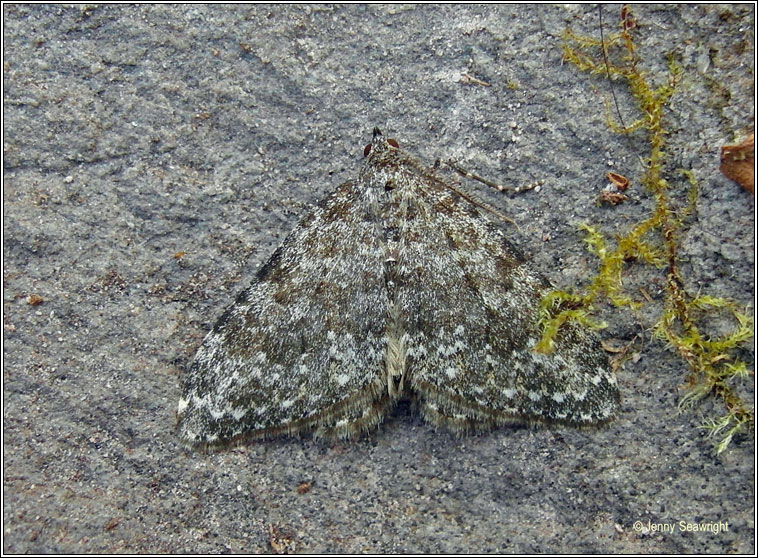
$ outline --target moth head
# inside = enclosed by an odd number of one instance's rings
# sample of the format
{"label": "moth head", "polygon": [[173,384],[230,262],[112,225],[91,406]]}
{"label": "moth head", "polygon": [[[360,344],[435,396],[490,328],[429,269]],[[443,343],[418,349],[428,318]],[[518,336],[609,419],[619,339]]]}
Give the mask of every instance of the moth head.
{"label": "moth head", "polygon": [[364,157],[368,157],[372,151],[375,153],[389,149],[399,149],[399,143],[394,139],[390,138],[384,139],[382,132],[378,128],[374,128],[372,142],[366,145],[364,149]]}

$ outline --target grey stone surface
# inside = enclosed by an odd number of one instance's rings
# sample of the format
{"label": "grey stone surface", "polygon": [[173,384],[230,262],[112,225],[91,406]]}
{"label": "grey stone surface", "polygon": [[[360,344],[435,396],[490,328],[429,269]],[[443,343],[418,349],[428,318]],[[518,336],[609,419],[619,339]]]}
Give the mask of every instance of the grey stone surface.
{"label": "grey stone surface", "polygon": [[[374,125],[426,161],[452,156],[477,173],[513,186],[544,178],[542,190],[511,198],[464,184],[519,224],[512,238],[561,287],[577,286],[593,272],[595,261],[583,248],[577,224],[590,221],[606,232],[622,231],[647,215],[654,203],[636,182],[629,203],[612,208],[594,205],[608,169],[639,178],[646,142],[613,134],[604,123],[608,82],[561,63],[560,36],[565,27],[598,36],[597,9],[588,5],[526,6],[26,5],[4,4],[3,371],[3,551],[17,553],[188,552],[501,552],[754,553],[754,440],[740,437],[719,458],[698,424],[721,408],[711,402],[681,416],[675,411],[687,373],[686,364],[647,331],[660,304],[664,273],[632,265],[625,280],[634,296],[641,285],[657,302],[637,315],[606,308],[604,338],[618,346],[644,334],[640,358],[618,370],[624,403],[618,421],[599,431],[504,429],[460,439],[425,425],[409,404],[401,406],[376,433],[355,442],[336,444],[282,438],[209,455],[183,451],[173,431],[181,377],[206,331],[312,203],[356,173]],[[677,55],[685,71],[668,115],[671,166],[693,169],[702,185],[698,213],[683,236],[682,266],[690,291],[728,297],[753,309],[754,199],[718,172],[718,148],[754,125],[754,7],[750,5],[635,7],[640,56],[651,75],[663,75],[668,51]],[[677,522],[729,522],[719,534],[682,532]],[[614,86],[627,121],[634,119],[634,106],[622,83]],[[617,23],[620,6],[605,6],[606,31]],[[650,531],[647,523],[677,523],[674,533]],[[464,83],[466,74],[492,86]],[[752,377],[742,391],[752,399]]]}

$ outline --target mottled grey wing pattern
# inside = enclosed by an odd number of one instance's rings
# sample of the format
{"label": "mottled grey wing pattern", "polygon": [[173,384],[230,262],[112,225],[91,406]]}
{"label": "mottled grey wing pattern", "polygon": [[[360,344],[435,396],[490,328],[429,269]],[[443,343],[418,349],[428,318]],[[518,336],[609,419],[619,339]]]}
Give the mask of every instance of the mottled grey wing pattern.
{"label": "mottled grey wing pattern", "polygon": [[598,424],[610,420],[617,410],[619,397],[614,374],[595,334],[572,323],[564,327],[557,338],[555,352],[545,355],[532,350],[541,336],[538,326],[539,299],[550,289],[550,283],[530,265],[505,237],[501,227],[491,222],[483,211],[409,158],[400,166],[405,172],[396,178],[398,202],[397,226],[401,228],[396,271],[399,288],[398,301],[406,318],[407,344],[407,383],[420,394],[424,416],[430,421],[459,431],[511,422],[551,422],[578,425]]}
{"label": "mottled grey wing pattern", "polygon": [[615,378],[596,335],[575,324],[568,324],[558,333],[553,354],[537,354],[533,349],[540,336],[538,325],[538,302],[551,286],[506,239],[501,227],[476,206],[376,131],[357,181],[343,184],[298,225],[207,336],[188,372],[178,410],[180,437],[190,446],[215,447],[246,437],[315,430],[317,435],[346,438],[376,426],[400,396],[417,394],[425,419],[458,431],[512,422],[562,423],[581,426],[606,422],[615,416],[620,398]]}
{"label": "mottled grey wing pattern", "polygon": [[227,309],[202,344],[184,381],[184,390],[178,408],[179,435],[187,445],[210,447],[226,444],[243,437],[282,433],[293,434],[307,428],[320,427],[322,434],[338,436],[341,428],[368,428],[380,420],[384,404],[381,400],[386,390],[382,374],[384,357],[387,301],[376,220],[371,211],[376,205],[370,193],[351,182],[344,184],[320,203],[316,210],[301,221],[233,305]]}

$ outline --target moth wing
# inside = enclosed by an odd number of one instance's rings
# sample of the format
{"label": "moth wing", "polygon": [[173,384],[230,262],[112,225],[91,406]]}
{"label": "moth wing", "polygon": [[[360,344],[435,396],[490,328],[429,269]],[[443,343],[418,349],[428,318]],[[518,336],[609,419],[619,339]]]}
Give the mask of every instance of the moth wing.
{"label": "moth wing", "polygon": [[303,219],[260,271],[253,282],[224,313],[202,343],[186,377],[178,410],[179,437],[189,446],[216,447],[244,438],[297,432],[316,427],[322,435],[349,436],[380,421],[385,408],[380,402],[386,391],[382,373],[384,355],[387,300],[376,224],[365,192],[349,181],[323,200],[313,212]]}
{"label": "moth wing", "polygon": [[[615,378],[597,335],[571,322],[557,335],[555,352],[541,355],[533,350],[541,334],[538,324],[539,299],[550,289],[550,283],[509,243],[501,229],[482,215],[480,209],[441,183],[418,179],[408,194],[405,230],[398,263],[400,280],[399,302],[408,322],[407,368],[410,384],[423,401],[421,410],[428,421],[460,431],[512,422],[539,422],[584,425],[603,423],[613,418],[618,406],[619,394]],[[443,304],[439,301],[455,299],[455,304]],[[446,257],[438,257],[442,249]]]}

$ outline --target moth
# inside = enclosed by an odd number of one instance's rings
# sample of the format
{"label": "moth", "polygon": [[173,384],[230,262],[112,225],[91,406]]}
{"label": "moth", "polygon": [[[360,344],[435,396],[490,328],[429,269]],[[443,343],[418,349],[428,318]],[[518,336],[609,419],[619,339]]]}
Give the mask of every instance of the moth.
{"label": "moth", "polygon": [[541,334],[538,323],[539,300],[551,289],[550,283],[507,239],[503,224],[398,146],[375,128],[358,177],[339,186],[304,217],[207,335],[186,375],[178,408],[178,434],[187,447],[215,448],[248,439],[313,432],[318,437],[351,438],[376,428],[401,398],[413,398],[425,420],[460,433],[512,423],[551,423],[578,426],[598,425],[613,419],[619,408],[618,384],[596,334],[573,322],[561,327],[552,354],[541,354],[532,350]]}

